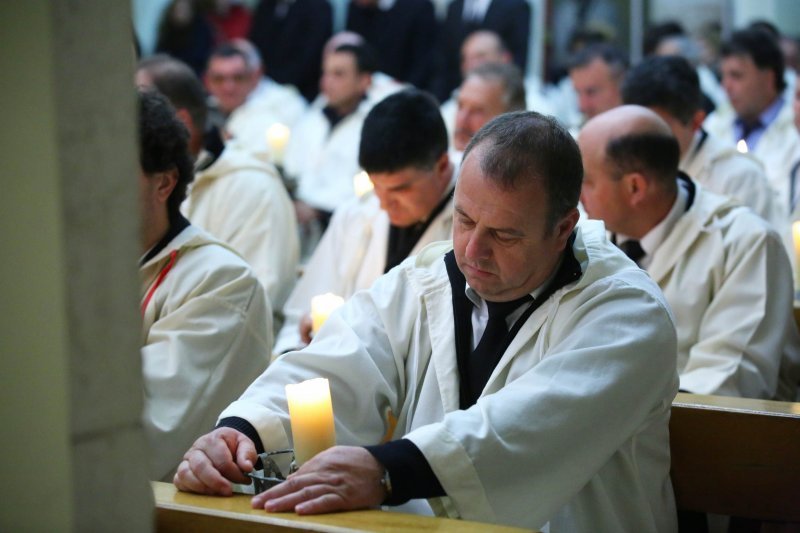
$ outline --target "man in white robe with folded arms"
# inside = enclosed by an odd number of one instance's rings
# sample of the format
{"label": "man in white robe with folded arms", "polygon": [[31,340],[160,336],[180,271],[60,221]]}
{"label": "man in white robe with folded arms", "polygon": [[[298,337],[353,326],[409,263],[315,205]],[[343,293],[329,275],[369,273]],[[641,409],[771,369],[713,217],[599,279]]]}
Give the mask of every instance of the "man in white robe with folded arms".
{"label": "man in white robe with folded arms", "polygon": [[455,191],[454,242],[434,243],[379,279],[369,290],[359,292],[329,318],[307,349],[282,355],[242,396],[222,413],[216,429],[198,440],[186,454],[174,480],[180,490],[223,495],[231,494],[231,482],[246,482],[259,452],[292,446],[284,385],[321,376],[330,380],[338,444],[305,462],[287,481],[253,498],[253,507],[309,514],[396,504],[424,497],[438,515],[551,531],[674,531],[677,527],[670,475],[668,416],[677,389],[675,328],[659,287],[608,241],[602,223],[577,224],[582,172],[581,156],[571,135],[553,119],[529,111],[498,116],[479,131],[467,147]]}

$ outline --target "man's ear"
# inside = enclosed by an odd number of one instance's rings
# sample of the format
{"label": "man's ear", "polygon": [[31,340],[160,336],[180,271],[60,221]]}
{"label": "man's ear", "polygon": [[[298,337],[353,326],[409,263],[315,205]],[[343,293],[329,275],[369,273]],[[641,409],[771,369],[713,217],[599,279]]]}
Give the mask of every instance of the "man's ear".
{"label": "man's ear", "polygon": [[154,175],[154,177],[157,181],[156,196],[159,202],[166,204],[170,196],[176,187],[178,178],[178,172],[177,167],[163,172],[159,172]]}
{"label": "man's ear", "polygon": [[647,196],[650,184],[644,175],[638,172],[631,172],[623,176],[625,190],[627,199],[630,206],[636,206],[642,203]]}
{"label": "man's ear", "polygon": [[435,167],[437,173],[442,174],[446,171],[450,164],[450,159],[449,155],[447,151],[445,151],[436,162]]}
{"label": "man's ear", "polygon": [[573,208],[557,223],[554,229],[554,233],[557,240],[565,246],[568,239],[578,222],[580,214],[577,208]]}
{"label": "man's ear", "polygon": [[194,130],[194,125],[192,117],[188,110],[185,108],[176,108],[176,115],[186,127],[191,135]]}
{"label": "man's ear", "polygon": [[695,112],[691,120],[692,130],[696,132],[702,125],[707,115],[704,109],[699,109],[695,111]]}

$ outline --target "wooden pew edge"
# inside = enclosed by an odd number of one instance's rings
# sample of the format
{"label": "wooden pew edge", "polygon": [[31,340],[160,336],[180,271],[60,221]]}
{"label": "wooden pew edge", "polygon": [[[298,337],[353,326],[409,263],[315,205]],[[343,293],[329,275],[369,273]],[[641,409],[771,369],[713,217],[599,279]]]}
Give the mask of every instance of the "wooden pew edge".
{"label": "wooden pew edge", "polygon": [[778,401],[694,394],[686,393],[678,393],[672,403],[673,408],[687,408],[749,414],[748,413],[771,416],[780,416],[792,418],[800,418],[800,402],[782,402]]}
{"label": "wooden pew edge", "polygon": [[[677,437],[682,445],[675,448],[675,422],[679,423],[686,432],[693,427],[698,429],[700,437],[717,434],[711,428],[718,423],[729,432],[732,424],[749,425],[748,420],[752,420],[759,427],[790,428],[788,433],[780,433],[793,440],[776,443],[779,449],[785,449],[788,442],[796,441],[800,424],[800,404],[796,403],[696,395],[679,393],[673,404],[673,419],[670,424],[673,459],[673,467],[671,473],[678,508],[682,510],[730,514],[747,507],[744,503],[731,508],[732,501],[747,500],[748,496],[717,494],[712,480],[733,479],[742,479],[744,472],[755,467],[766,468],[759,475],[772,476],[760,480],[762,485],[768,480],[777,481],[786,486],[786,491],[765,503],[760,502],[746,511],[762,514],[760,520],[773,521],[796,525],[800,519],[800,508],[792,508],[792,501],[800,501],[800,474],[795,466],[776,471],[771,460],[760,466],[749,457],[732,448],[730,470],[725,472],[722,479],[717,479],[718,474],[711,474],[711,478],[702,477],[702,472],[710,467],[709,473],[720,466],[718,459],[728,455],[727,451],[717,454],[712,453],[714,436],[711,441],[701,441],[697,456],[687,460],[675,454],[680,449],[685,454],[692,447],[691,438],[684,434]],[[753,446],[771,448],[771,440],[753,442]],[[698,421],[707,418],[711,426],[697,427]],[[764,433],[754,433],[752,438],[760,438]],[[676,478],[676,466],[682,470]],[[710,453],[707,463],[702,460]],[[743,439],[736,439],[735,443],[740,444]],[[786,458],[786,451],[779,456]],[[775,457],[774,453],[769,455],[771,459]],[[754,485],[750,490],[758,490]],[[751,436],[745,435],[745,440]]]}

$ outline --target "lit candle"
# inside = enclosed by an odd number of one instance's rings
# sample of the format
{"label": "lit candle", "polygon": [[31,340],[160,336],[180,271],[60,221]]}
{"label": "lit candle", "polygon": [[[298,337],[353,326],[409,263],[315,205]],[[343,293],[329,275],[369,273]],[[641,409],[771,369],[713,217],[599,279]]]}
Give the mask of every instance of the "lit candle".
{"label": "lit candle", "polygon": [[344,298],[331,293],[326,293],[321,295],[316,296],[311,299],[312,332],[316,333],[334,310],[344,304]]}
{"label": "lit candle", "polygon": [[290,418],[294,452],[296,461],[299,467],[317,454],[335,445],[335,429],[329,383],[327,379],[317,378],[293,385],[286,385],[286,394]]}
{"label": "lit candle", "polygon": [[282,123],[275,123],[269,127],[266,133],[266,139],[273,161],[277,165],[282,165],[284,157],[285,150],[289,140],[290,134],[290,129]]}
{"label": "lit candle", "polygon": [[795,276],[794,283],[796,293],[800,288],[800,221],[795,221],[792,225],[792,232],[795,255]]}
{"label": "lit candle", "polygon": [[748,147],[746,142],[743,138],[737,142],[736,148],[738,152],[743,153],[748,153]]}
{"label": "lit candle", "polygon": [[353,181],[354,190],[356,195],[360,197],[374,189],[374,185],[370,179],[368,173],[364,171],[361,171],[354,176]]}

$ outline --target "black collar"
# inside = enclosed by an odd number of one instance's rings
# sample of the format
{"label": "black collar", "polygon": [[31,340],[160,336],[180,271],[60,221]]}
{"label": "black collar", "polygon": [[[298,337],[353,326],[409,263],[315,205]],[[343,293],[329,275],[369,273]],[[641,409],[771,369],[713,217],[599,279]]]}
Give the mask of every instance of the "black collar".
{"label": "black collar", "polygon": [[159,253],[179,234],[187,227],[191,224],[182,214],[178,213],[170,223],[168,230],[162,238],[147,253],[140,261],[140,266],[143,265]]}

